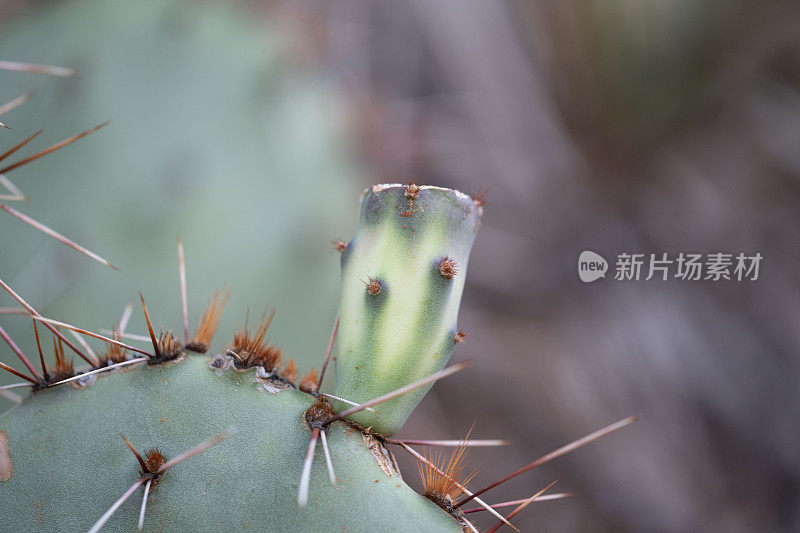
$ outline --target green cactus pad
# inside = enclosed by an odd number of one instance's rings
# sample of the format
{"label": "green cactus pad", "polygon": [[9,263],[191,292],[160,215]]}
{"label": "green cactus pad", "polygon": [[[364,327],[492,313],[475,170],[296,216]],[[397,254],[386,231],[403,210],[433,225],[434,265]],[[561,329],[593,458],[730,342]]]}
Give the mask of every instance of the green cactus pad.
{"label": "green cactus pad", "polygon": [[[394,184],[373,186],[366,191],[361,200],[360,222],[356,235],[342,254],[342,286],[335,394],[352,401],[362,403],[420,379],[443,368],[452,354],[457,332],[456,321],[466,273],[469,254],[479,226],[482,210],[469,196],[454,190],[436,187]],[[431,386],[427,386],[382,404],[376,413],[364,411],[351,416],[351,420],[380,434],[391,435],[399,429]]]}
{"label": "green cactus pad", "polygon": [[[312,471],[309,506],[298,510],[297,491],[310,433],[303,416],[314,398],[291,388],[274,394],[256,377],[258,369],[222,371],[211,367],[206,356],[189,356],[180,362],[154,366],[144,365],[100,377],[82,390],[68,384],[34,393],[0,418],[0,480],[0,519],[4,531],[86,531],[139,477],[139,465],[119,434],[123,433],[141,453],[156,446],[169,460],[211,436],[232,427],[237,432],[223,442],[167,471],[149,496],[144,530],[155,531],[214,531],[248,529],[258,531],[461,531],[461,527],[452,517],[408,487],[397,475],[388,476],[368,447],[361,432],[340,422],[330,425],[328,439],[338,479],[334,486],[328,479],[322,449],[318,446]],[[133,531],[136,525],[143,492],[140,488],[105,525],[103,531]]]}

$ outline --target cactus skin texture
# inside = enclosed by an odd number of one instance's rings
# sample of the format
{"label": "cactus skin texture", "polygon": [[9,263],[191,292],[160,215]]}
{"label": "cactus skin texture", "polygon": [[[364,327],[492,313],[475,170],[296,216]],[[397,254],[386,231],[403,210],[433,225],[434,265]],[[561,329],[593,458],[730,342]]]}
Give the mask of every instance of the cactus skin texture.
{"label": "cactus skin texture", "polygon": [[[131,369],[100,376],[84,390],[68,385],[31,393],[22,403],[0,417],[0,436],[6,434],[7,450],[0,449],[0,463],[10,456],[13,472],[8,480],[0,482],[0,528],[4,531],[87,531],[109,506],[139,478],[139,465],[120,437],[121,432],[142,452],[156,446],[169,460],[216,433],[234,426],[236,433],[223,442],[167,471],[149,495],[144,531],[216,531],[233,530],[276,531],[462,531],[456,520],[410,488],[397,476],[389,477],[379,466],[359,431],[339,421],[330,426],[328,439],[338,479],[335,486],[328,480],[321,449],[317,447],[308,509],[297,509],[297,489],[310,432],[302,417],[314,398],[293,388],[274,394],[265,391],[256,377],[256,370],[215,372],[209,367],[210,357],[190,355],[180,362],[152,366],[143,363]],[[141,487],[108,521],[102,531],[135,531],[143,491]]]}
{"label": "cactus skin texture", "polygon": [[[454,190],[435,187],[392,184],[369,187],[362,197],[358,230],[342,255],[342,286],[336,372],[335,395],[360,403],[390,392],[442,369],[452,354],[458,332],[456,322],[471,248],[480,225],[482,210],[469,196]],[[381,404],[377,413],[363,411],[351,416],[350,420],[379,434],[392,435],[400,428],[430,387],[428,386]]]}

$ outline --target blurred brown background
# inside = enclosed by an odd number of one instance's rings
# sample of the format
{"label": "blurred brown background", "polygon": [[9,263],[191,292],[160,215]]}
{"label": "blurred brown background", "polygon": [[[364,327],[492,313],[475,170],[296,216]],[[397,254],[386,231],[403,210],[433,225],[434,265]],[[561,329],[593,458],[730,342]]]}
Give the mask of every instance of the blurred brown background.
{"label": "blurred brown background", "polygon": [[[343,120],[330,138],[349,138],[343,153],[352,178],[328,219],[352,230],[355,196],[368,183],[411,179],[473,192],[491,186],[483,227],[473,250],[460,324],[469,336],[453,358],[477,357],[479,364],[458,377],[438,384],[402,432],[405,437],[457,438],[476,420],[476,437],[509,437],[511,447],[472,452],[476,488],[552,449],[626,415],[641,412],[647,417],[628,429],[516,479],[486,495],[489,501],[522,498],[558,478],[557,490],[575,492],[573,499],[533,504],[516,521],[526,531],[796,531],[800,529],[800,327],[800,234],[800,7],[796,2],[773,0],[757,3],[717,0],[487,1],[477,0],[377,2],[308,0],[236,5],[236,9],[255,14],[287,42],[282,55],[302,82],[332,89]],[[614,281],[581,284],[576,273],[577,255],[584,249],[596,250],[612,261],[618,252],[760,252],[764,258],[758,282]],[[329,324],[321,317],[309,325],[315,345],[322,347]],[[301,337],[289,323],[276,325],[275,339]],[[26,1],[8,6],[8,21],[32,8]],[[319,243],[318,239],[299,255],[314,263]],[[404,458],[406,478],[416,483],[416,467]],[[308,182],[331,186],[326,170]],[[325,273],[336,271],[326,255]],[[171,281],[172,270],[156,274]],[[180,228],[169,227],[168,242]]]}
{"label": "blurred brown background", "polygon": [[[514,436],[510,449],[472,454],[481,472],[476,486],[592,429],[636,411],[648,416],[634,427],[497,489],[491,500],[518,497],[557,478],[559,490],[576,490],[575,500],[535,505],[519,523],[537,531],[797,531],[800,527],[800,370],[798,357],[800,208],[800,58],[799,5],[789,2],[575,0],[558,2],[342,2],[308,2],[310,16],[321,26],[323,63],[354,104],[362,153],[372,179],[400,176],[471,190],[492,186],[485,222],[473,252],[461,321],[470,337],[459,353],[479,356],[481,368],[436,386],[423,415],[413,418],[405,434],[457,435],[475,418],[480,436]],[[618,252],[760,251],[765,258],[758,282],[580,282],[574,270],[578,253],[591,248],[613,259]]]}

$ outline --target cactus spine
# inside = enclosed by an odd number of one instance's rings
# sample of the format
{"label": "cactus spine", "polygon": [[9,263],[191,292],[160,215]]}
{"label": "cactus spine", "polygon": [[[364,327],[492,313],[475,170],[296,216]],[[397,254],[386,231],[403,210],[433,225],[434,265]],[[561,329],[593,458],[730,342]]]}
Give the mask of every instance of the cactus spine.
{"label": "cactus spine", "polygon": [[[470,251],[479,226],[482,209],[468,196],[457,191],[436,187],[394,184],[372,186],[362,196],[358,231],[342,254],[342,285],[335,395],[360,403],[397,389],[443,368],[447,362],[459,337],[456,323]],[[430,387],[425,387],[382,404],[378,413],[364,411],[351,416],[351,420],[380,434],[391,435],[400,428]]]}

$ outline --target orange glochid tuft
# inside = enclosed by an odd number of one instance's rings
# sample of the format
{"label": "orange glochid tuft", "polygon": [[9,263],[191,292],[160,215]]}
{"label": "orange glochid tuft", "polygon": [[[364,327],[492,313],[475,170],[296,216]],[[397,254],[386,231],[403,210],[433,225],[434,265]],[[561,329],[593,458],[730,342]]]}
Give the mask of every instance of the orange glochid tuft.
{"label": "orange glochid tuft", "polygon": [[122,439],[133,454],[141,467],[140,474],[151,480],[151,491],[157,483],[160,476],[158,474],[160,468],[166,463],[166,459],[158,448],[153,448],[146,452],[144,459],[139,453],[130,441],[126,438],[124,434],[121,434]]}
{"label": "orange glochid tuft", "polygon": [[144,462],[146,472],[142,472],[145,473],[154,474],[163,466],[166,461],[165,457],[161,453],[158,448],[154,448],[146,452]]}
{"label": "orange glochid tuft", "polygon": [[74,366],[74,362],[72,358],[67,359],[65,355],[61,339],[54,338],[53,340],[55,360],[55,369],[49,373],[50,381],[54,383],[75,376]]}
{"label": "orange glochid tuft", "polygon": [[285,367],[281,372],[282,377],[294,385],[298,377],[298,368],[296,364],[293,359],[289,359],[289,360]]}
{"label": "orange glochid tuft", "polygon": [[463,330],[459,330],[454,336],[454,344],[462,343],[467,335],[466,334]]}
{"label": "orange glochid tuft", "polygon": [[318,391],[318,387],[317,383],[318,379],[318,375],[315,369],[313,367],[308,373],[303,376],[299,385],[300,390],[309,394],[316,395]]}
{"label": "orange glochid tuft", "polygon": [[453,450],[447,459],[440,450],[436,450],[428,459],[429,463],[418,462],[419,469],[425,496],[444,509],[452,514],[458,512],[455,502],[464,492],[462,488],[473,478],[476,472],[465,474],[466,458],[468,451],[467,442],[474,426],[474,422],[465,438]]}
{"label": "orange glochid tuft", "polygon": [[230,290],[223,289],[214,291],[214,292],[202,315],[194,336],[186,345],[186,349],[198,353],[207,353],[211,341],[219,325],[221,315],[230,295]]}
{"label": "orange glochid tuft", "polygon": [[[119,363],[126,360],[127,350],[115,344],[107,343],[107,348],[105,353],[101,357],[101,363],[108,365]],[[118,329],[113,327],[112,332],[112,337],[114,340],[121,341],[122,339]]]}
{"label": "orange glochid tuft", "polygon": [[342,253],[346,250],[347,246],[346,242],[340,239],[335,239],[330,241],[333,246],[335,251]]}
{"label": "orange glochid tuft", "polygon": [[175,337],[171,330],[166,332],[162,331],[161,330],[158,342],[159,351],[161,355],[160,362],[174,360],[182,354],[183,347],[179,341]]}
{"label": "orange glochid tuft", "polygon": [[259,325],[255,331],[250,331],[247,325],[249,317],[249,311],[244,326],[235,332],[230,351],[237,355],[233,365],[239,369],[261,366],[268,372],[274,371],[279,365],[281,358],[281,349],[265,342],[266,334],[275,313],[274,309],[267,318],[265,310]]}

